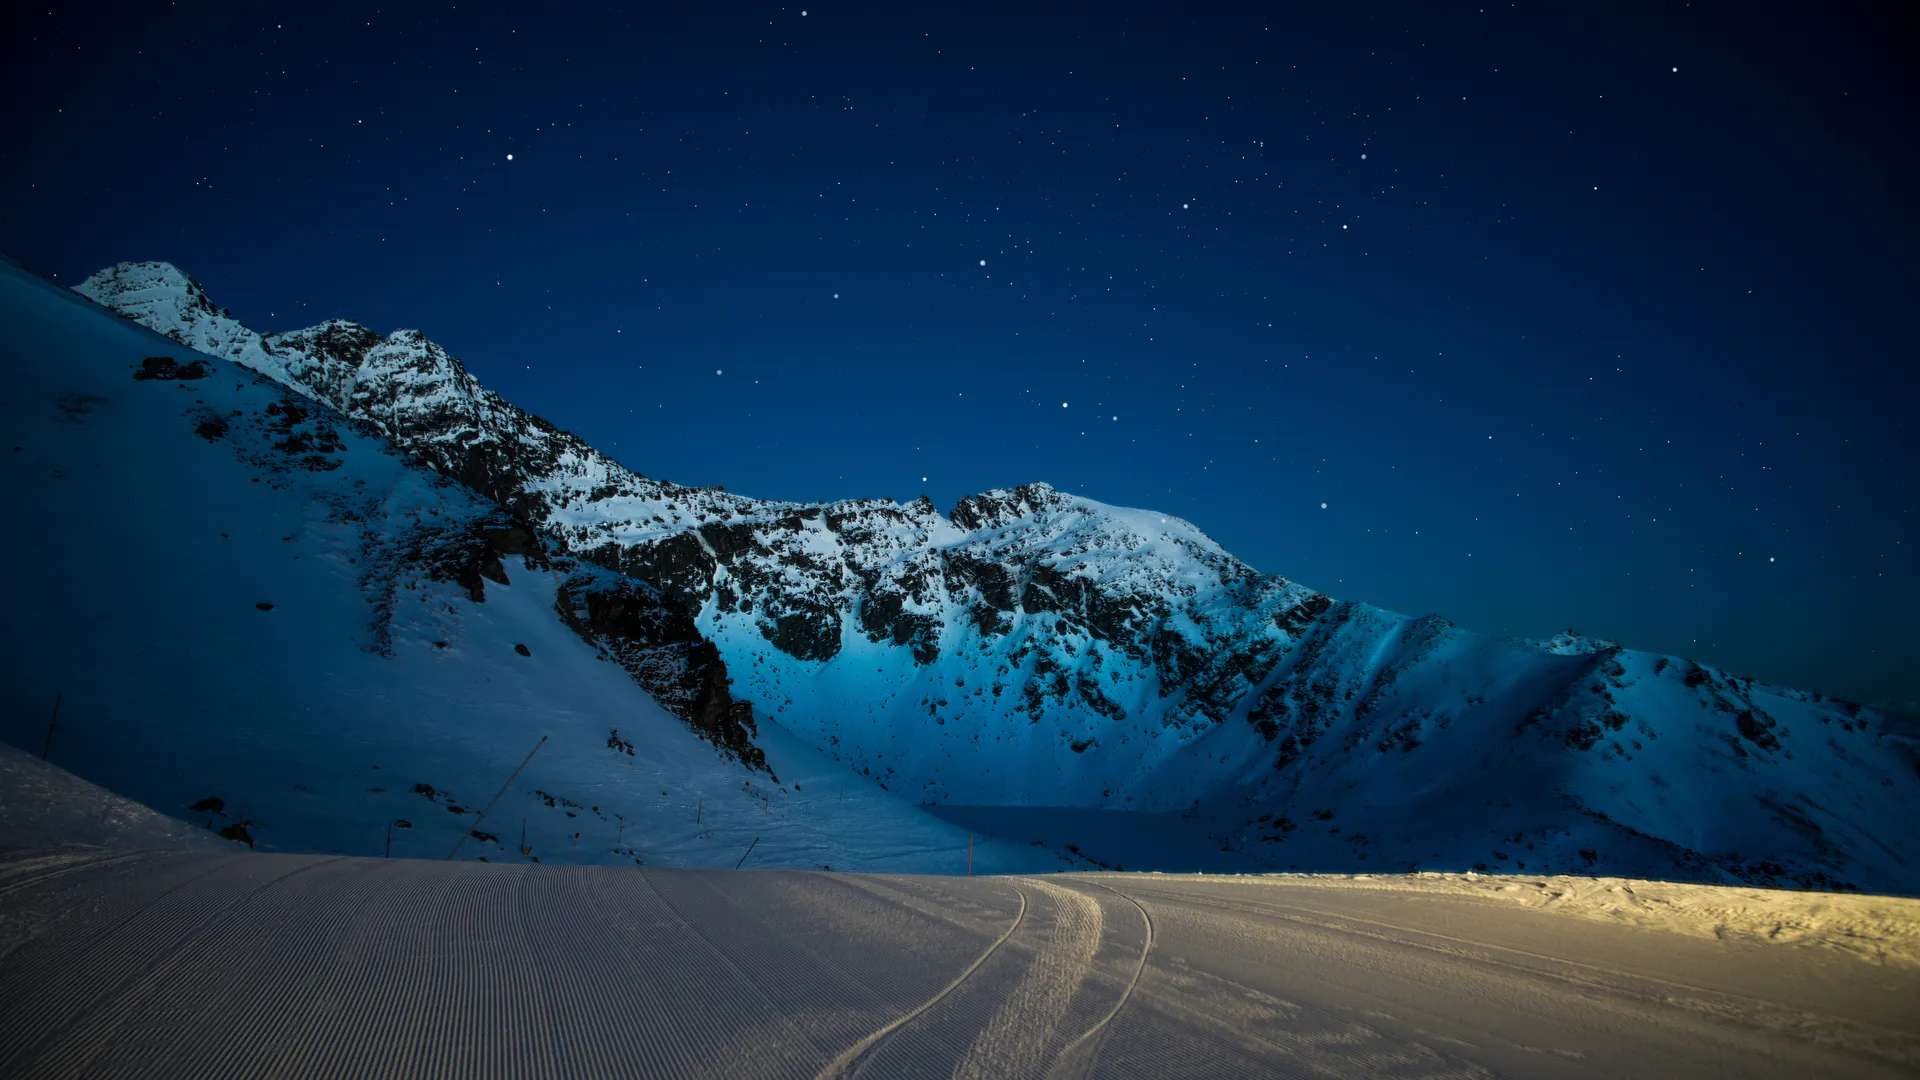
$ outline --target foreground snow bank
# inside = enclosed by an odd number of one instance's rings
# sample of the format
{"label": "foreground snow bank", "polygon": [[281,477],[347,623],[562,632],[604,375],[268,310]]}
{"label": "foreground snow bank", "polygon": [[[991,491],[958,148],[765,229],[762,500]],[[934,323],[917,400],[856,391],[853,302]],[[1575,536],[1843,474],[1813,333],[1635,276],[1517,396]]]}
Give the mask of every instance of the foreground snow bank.
{"label": "foreground snow bank", "polygon": [[4,743],[0,743],[0,850],[65,848],[140,849],[166,848],[228,850],[235,846],[202,829],[159,813],[142,803],[127,799]]}
{"label": "foreground snow bank", "polygon": [[1586,918],[1715,939],[1819,948],[1847,954],[1877,964],[1920,970],[1920,899],[1879,895],[1780,890],[1605,877],[1425,873],[1404,875],[1265,874],[1261,880],[1327,888],[1444,894],[1492,899]]}

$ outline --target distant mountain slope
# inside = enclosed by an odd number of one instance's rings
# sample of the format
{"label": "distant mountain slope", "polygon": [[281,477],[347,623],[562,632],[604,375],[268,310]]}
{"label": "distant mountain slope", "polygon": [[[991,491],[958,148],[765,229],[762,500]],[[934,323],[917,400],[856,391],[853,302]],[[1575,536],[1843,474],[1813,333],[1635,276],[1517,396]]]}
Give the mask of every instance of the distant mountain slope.
{"label": "distant mountain slope", "polygon": [[[644,478],[485,389],[442,349],[413,330],[383,336],[346,321],[265,337],[237,324],[171,265],[145,262],[102,271],[78,291],[183,343],[244,363],[338,408],[532,523],[575,556],[655,585],[682,608],[729,666],[737,695],[894,793],[952,808],[1001,805],[1106,808],[1180,816],[1222,848],[1277,867],[1478,865],[1920,890],[1913,823],[1901,810],[1920,796],[1914,740],[1869,710],[1568,634],[1542,644],[1503,640],[1342,600],[1245,566],[1184,520],[1109,506],[1035,484],[968,497],[944,517],[928,502],[777,503]],[[1117,862],[1127,849],[1123,828],[1098,840]]]}
{"label": "distant mountain slope", "polygon": [[[718,652],[657,589],[565,555],[492,503],[405,458],[361,423],[243,368],[171,344],[9,264],[0,264],[0,338],[6,373],[0,470],[9,523],[0,533],[9,618],[0,621],[0,734],[38,752],[55,694],[63,695],[50,760],[87,780],[240,842],[283,850],[380,855],[391,832],[394,854],[443,858],[465,834],[462,858],[517,859],[523,821],[532,856],[547,861],[733,866],[752,845],[750,865],[956,871],[965,867],[967,834],[867,785],[733,701]],[[1051,852],[982,847],[983,869],[1061,865]],[[544,735],[548,739],[482,822],[478,817]]]}

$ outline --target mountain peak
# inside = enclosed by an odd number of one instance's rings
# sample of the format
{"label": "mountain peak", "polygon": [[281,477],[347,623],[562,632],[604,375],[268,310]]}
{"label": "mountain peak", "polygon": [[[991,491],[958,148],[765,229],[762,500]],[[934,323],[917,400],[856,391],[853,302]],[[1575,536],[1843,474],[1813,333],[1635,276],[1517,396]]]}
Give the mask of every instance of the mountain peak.
{"label": "mountain peak", "polygon": [[1618,643],[1589,636],[1571,628],[1548,638],[1528,642],[1543,651],[1557,655],[1585,655],[1619,648]]}
{"label": "mountain peak", "polygon": [[1036,481],[1010,489],[995,489],[960,499],[950,517],[955,525],[968,530],[1001,528],[1015,521],[1039,512],[1063,507],[1073,502],[1072,498],[1058,491],[1045,482]]}
{"label": "mountain peak", "polygon": [[164,261],[122,262],[92,275],[74,289],[81,295],[164,333],[166,326],[182,326],[198,318],[222,314],[199,284],[172,264]]}

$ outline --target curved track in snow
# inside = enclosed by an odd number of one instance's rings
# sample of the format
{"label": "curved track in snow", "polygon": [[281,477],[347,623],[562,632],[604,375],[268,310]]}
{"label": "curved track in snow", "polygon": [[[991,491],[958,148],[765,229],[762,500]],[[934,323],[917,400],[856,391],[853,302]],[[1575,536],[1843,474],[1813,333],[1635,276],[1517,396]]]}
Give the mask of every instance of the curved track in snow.
{"label": "curved track in snow", "polygon": [[1105,874],[1009,879],[559,867],[190,852],[0,855],[0,1076],[226,1077],[710,1076],[731,1078],[1420,1076],[1904,1076],[1920,1071],[1920,974],[1810,950],[1725,943],[1579,920],[1468,897],[1318,889],[1274,879]]}
{"label": "curved track in snow", "polygon": [[844,1051],[819,1073],[818,1080],[832,1080],[854,1074],[867,1054],[885,1038],[938,1004],[955,990],[999,949],[1019,928],[1025,916],[1027,906],[1026,893],[1015,886],[1021,904],[1012,923],[976,960],[931,998],[907,1013],[889,1022]]}

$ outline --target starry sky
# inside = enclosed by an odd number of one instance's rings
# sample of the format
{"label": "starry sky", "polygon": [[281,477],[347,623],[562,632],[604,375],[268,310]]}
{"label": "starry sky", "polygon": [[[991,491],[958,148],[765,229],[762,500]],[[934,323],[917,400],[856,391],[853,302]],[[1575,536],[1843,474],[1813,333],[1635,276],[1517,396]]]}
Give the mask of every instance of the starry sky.
{"label": "starry sky", "polygon": [[1250,564],[1332,593],[1501,635],[1540,636],[1569,628],[1856,700],[1920,700],[1920,532],[1915,491],[1913,34],[1866,8],[1742,3],[1273,5],[1243,16],[989,15],[936,6],[563,5],[222,8],[181,1],[114,10],[63,4],[10,12],[0,34],[6,129],[0,250],[67,282],[123,259],[174,261],[256,330],[292,329],[335,316],[426,331],[493,388],[648,475],[776,499],[957,497],[1029,481],[1188,518]]}

